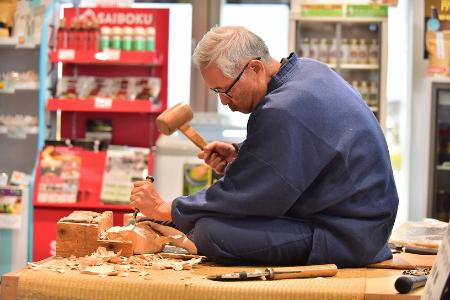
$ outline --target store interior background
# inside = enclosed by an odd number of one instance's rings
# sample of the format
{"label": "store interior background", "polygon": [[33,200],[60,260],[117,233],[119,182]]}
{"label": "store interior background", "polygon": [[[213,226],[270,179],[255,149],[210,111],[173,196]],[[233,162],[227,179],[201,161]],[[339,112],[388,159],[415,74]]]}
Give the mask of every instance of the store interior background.
{"label": "store interior background", "polygon": [[[400,201],[395,227],[407,221],[421,220],[428,216],[429,171],[431,108],[431,83],[433,79],[429,78],[427,72],[427,60],[423,59],[424,43],[424,1],[398,0],[397,6],[390,7],[388,17],[387,122],[386,133]],[[255,1],[194,0],[190,1],[135,1],[132,7],[159,8],[170,8],[168,92],[168,108],[179,102],[189,102],[195,112],[217,112],[233,124],[242,127],[245,137],[245,127],[248,116],[237,113],[231,113],[228,108],[221,105],[216,95],[205,86],[199,72],[191,63],[191,55],[196,44],[207,30],[215,24],[226,25],[242,25],[259,35],[266,41],[273,57],[279,59],[287,56],[292,49],[289,48],[289,18],[290,10],[297,5],[299,1]],[[4,235],[0,235],[0,245],[4,245],[6,239],[2,241]],[[89,5],[89,1],[81,1],[82,4]]]}
{"label": "store interior background", "polygon": [[[207,2],[194,0],[189,3],[154,4],[144,3],[143,7],[170,7],[171,11],[169,43],[169,80],[168,103],[169,107],[181,101],[189,102],[195,111],[215,111],[229,119],[231,123],[245,128],[248,115],[233,113],[217,99],[215,94],[210,92],[204,85],[199,73],[191,64],[190,55],[192,51],[190,36],[194,45],[213,24],[244,26],[262,37],[266,42],[273,57],[280,60],[292,51],[289,46],[289,11],[301,1],[208,1]],[[422,48],[423,39],[420,34],[413,35],[413,18],[418,19],[414,26],[415,32],[423,32],[423,3],[419,1],[398,0],[398,6],[389,8],[388,19],[387,122],[386,136],[390,149],[400,201],[396,226],[408,220],[418,220],[426,216],[427,178],[428,167],[427,138],[430,132],[420,132],[419,144],[415,147],[411,144],[415,139],[415,126],[411,123],[416,110],[420,111],[422,125],[416,127],[423,129],[430,124],[423,124],[424,107],[413,107],[411,87],[413,79],[412,75],[413,55],[417,55],[423,67],[420,72],[416,71],[414,80],[427,80],[426,62],[420,56],[420,51],[413,53],[413,49]],[[419,152],[415,155],[416,159],[410,160],[414,150]],[[184,25],[192,20],[192,29]],[[420,97],[428,97],[424,90]],[[418,40],[419,47],[411,46]],[[416,170],[417,175],[412,175],[411,170]],[[321,4],[325,1],[314,1]],[[418,155],[423,158],[418,160]]]}

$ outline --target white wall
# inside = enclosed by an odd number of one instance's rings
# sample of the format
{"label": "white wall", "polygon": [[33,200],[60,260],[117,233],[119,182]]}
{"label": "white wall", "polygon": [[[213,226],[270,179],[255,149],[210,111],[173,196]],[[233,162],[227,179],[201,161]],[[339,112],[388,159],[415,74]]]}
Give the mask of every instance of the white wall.
{"label": "white wall", "polygon": [[[266,43],[272,57],[278,60],[288,56],[289,24],[289,9],[288,5],[280,4],[269,4],[265,5],[257,4],[224,4],[221,14],[221,25],[226,25],[243,26],[261,37]],[[245,127],[249,116],[239,113],[232,113],[228,107],[222,105],[218,98],[218,112],[228,118],[231,124]]]}
{"label": "white wall", "polygon": [[132,7],[153,8],[169,8],[169,55],[168,60],[169,64],[168,69],[168,108],[179,102],[184,102],[189,103],[190,93],[191,60],[192,14],[192,5],[189,3],[135,3]]}
{"label": "white wall", "polygon": [[411,38],[412,60],[410,63],[412,76],[411,89],[410,124],[410,159],[409,163],[410,167],[409,172],[410,180],[409,199],[410,197],[409,216],[409,220],[419,220],[425,217],[427,212],[428,182],[428,170],[430,130],[430,122],[431,106],[429,81],[427,77],[427,61],[423,59],[424,45],[424,5],[423,1],[413,1],[411,15],[413,19],[413,27],[410,34]]}
{"label": "white wall", "polygon": [[399,0],[398,6],[389,8],[388,27],[388,39],[387,85],[386,90],[387,98],[386,137],[388,144],[393,166],[395,180],[399,198],[399,204],[395,227],[397,227],[407,221],[409,216],[409,168],[408,164],[409,160],[409,123],[410,85],[409,61],[411,49],[408,44],[404,42],[408,35],[409,29],[411,24],[409,16],[411,3],[407,0]]}

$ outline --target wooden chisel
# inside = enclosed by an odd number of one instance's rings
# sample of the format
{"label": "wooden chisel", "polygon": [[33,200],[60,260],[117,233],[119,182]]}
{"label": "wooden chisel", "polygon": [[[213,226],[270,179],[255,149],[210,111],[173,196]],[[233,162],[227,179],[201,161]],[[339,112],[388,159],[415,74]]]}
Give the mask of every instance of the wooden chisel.
{"label": "wooden chisel", "polygon": [[267,268],[264,270],[258,270],[251,272],[244,271],[240,272],[227,273],[218,275],[207,276],[207,278],[211,280],[224,281],[237,281],[244,280],[265,279],[269,280],[284,279],[305,278],[322,277],[328,277],[333,276],[337,274],[338,270],[337,266],[333,264],[326,264],[322,265],[316,265],[292,267]]}

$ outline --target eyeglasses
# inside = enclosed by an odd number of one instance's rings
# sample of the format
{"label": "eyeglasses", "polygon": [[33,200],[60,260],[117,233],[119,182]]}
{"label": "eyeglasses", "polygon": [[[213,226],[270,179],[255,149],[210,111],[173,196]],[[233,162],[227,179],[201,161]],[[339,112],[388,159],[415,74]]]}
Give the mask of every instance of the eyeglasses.
{"label": "eyeglasses", "polygon": [[226,96],[231,99],[233,97],[227,93],[237,84],[247,67],[252,60],[261,60],[261,57],[257,57],[247,62],[247,63],[243,68],[241,71],[231,84],[225,91],[221,91],[217,88],[209,88],[213,91],[219,95],[222,94]]}

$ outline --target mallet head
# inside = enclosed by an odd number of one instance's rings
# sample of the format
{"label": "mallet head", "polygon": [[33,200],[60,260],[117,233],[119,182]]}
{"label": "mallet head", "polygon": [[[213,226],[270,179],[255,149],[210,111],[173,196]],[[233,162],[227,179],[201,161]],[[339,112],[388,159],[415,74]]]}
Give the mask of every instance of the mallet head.
{"label": "mallet head", "polygon": [[189,104],[183,103],[179,103],[174,106],[166,110],[161,114],[157,117],[156,122],[157,127],[160,132],[166,135],[171,135],[175,131],[181,126],[189,122],[193,117],[193,113],[191,108]]}

